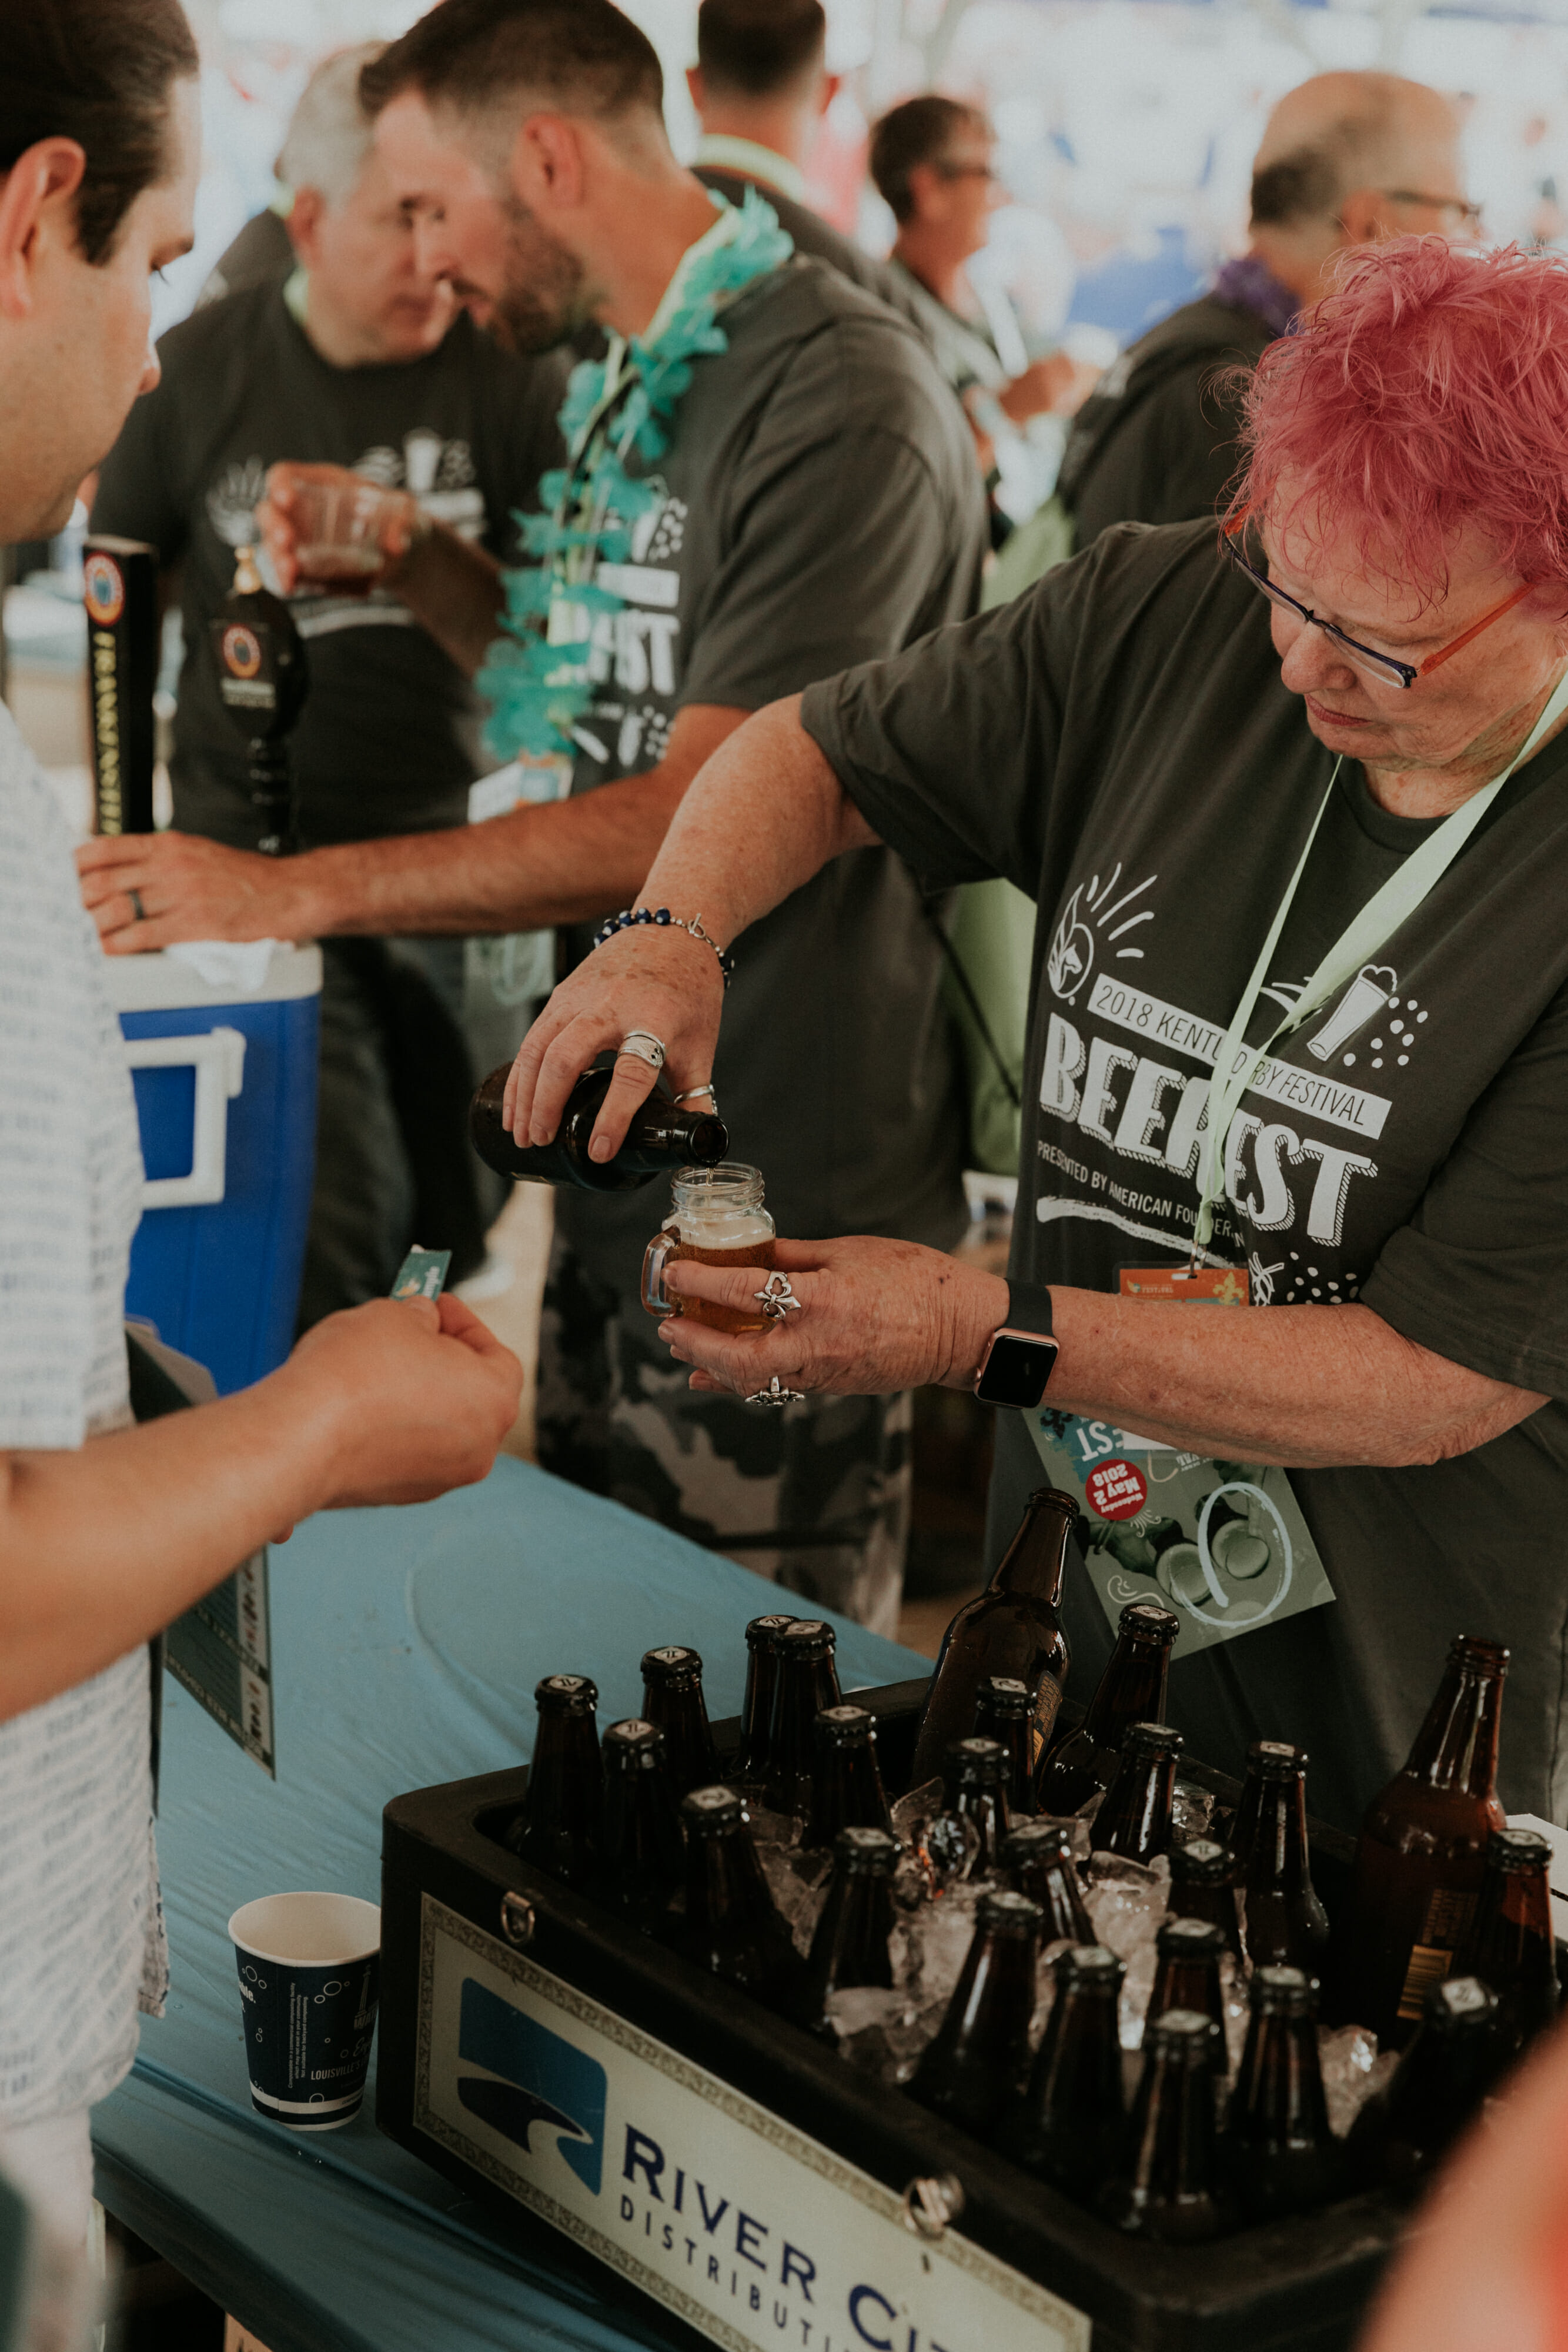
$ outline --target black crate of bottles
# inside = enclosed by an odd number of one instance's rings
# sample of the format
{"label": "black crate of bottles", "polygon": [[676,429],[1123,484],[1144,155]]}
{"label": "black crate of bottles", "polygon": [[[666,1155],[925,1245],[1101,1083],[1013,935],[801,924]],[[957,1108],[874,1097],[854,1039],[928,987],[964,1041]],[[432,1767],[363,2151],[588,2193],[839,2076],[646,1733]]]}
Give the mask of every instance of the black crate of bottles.
{"label": "black crate of bottles", "polygon": [[[1335,2352],[1353,2344],[1409,2209],[1382,2191],[1186,2248],[1125,2237],[904,2094],[847,2065],[831,2049],[747,1995],[624,1926],[599,1904],[518,1861],[499,1841],[528,1786],[522,1767],[404,1795],[385,1808],[379,2124],[391,2136],[459,2184],[511,2212],[520,2239],[530,2239],[538,2214],[608,2262],[710,2339],[749,2352],[761,2344],[800,2345],[806,2352]],[[548,1991],[554,2027],[574,2015],[644,2063],[650,2054],[708,2103],[712,2133],[700,2136],[696,2148],[670,2150],[631,2124],[613,2145],[601,2131],[595,2209],[535,2184],[539,2147],[577,2148],[579,2173],[595,2159],[584,2095],[556,2040],[529,2026],[509,2029],[503,2011]],[[727,2178],[702,2179],[701,2137],[785,2141],[835,2201],[827,2227],[848,2246],[867,2245],[866,2273],[829,2306],[821,2247],[796,2243],[773,2214],[750,2211]],[[925,1681],[852,1694],[876,1718],[883,1778],[891,1796],[907,1789]],[[1321,1823],[1309,1824],[1313,1882],[1333,1916],[1349,1901],[1354,1840]],[[915,2286],[876,2271],[875,2228],[895,2210],[917,2264]],[[1213,1794],[1219,1814],[1235,1808],[1239,1784],[1195,1759],[1184,1759],[1182,1780]],[[737,1745],[739,1720],[713,1727],[722,1766]],[[955,2179],[962,2189],[961,2212],[945,2225],[941,2188]],[[542,2101],[549,2112],[536,2138],[528,2116]],[[514,2154],[497,2162],[495,2120]],[[941,2330],[923,2308],[923,2294],[936,2296]],[[960,2288],[936,2273],[956,2261]]]}

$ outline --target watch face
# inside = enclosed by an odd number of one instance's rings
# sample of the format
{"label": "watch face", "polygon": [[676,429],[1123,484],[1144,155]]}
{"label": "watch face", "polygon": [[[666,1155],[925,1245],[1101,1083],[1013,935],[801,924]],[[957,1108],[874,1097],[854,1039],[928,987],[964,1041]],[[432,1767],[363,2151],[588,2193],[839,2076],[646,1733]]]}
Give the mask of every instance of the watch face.
{"label": "watch face", "polygon": [[1058,1344],[1053,1339],[1018,1336],[1003,1332],[993,1339],[988,1358],[975,1391],[982,1402],[1030,1410],[1040,1402],[1058,1351]]}

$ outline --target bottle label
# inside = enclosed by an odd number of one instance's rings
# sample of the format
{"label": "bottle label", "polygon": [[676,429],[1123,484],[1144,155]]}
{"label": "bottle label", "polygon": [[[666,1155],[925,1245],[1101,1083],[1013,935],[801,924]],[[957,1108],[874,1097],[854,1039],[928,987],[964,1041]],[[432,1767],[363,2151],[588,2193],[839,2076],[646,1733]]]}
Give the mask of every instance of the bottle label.
{"label": "bottle label", "polygon": [[1397,2011],[1401,2021],[1419,2021],[1426,1994],[1435,1985],[1444,1981],[1450,1972],[1456,1953],[1467,1931],[1476,1906],[1475,1894],[1437,1887],[1430,1895],[1421,1939],[1413,1946]]}

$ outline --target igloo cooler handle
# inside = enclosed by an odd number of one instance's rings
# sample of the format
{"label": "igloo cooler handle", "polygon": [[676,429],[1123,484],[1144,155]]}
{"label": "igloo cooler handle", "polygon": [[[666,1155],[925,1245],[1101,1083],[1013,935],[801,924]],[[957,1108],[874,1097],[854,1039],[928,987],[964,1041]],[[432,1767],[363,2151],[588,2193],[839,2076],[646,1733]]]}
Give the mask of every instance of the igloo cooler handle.
{"label": "igloo cooler handle", "polygon": [[218,1026],[204,1034],[127,1039],[127,1059],[131,1069],[194,1066],[195,1086],[192,1165],[188,1174],[145,1181],[142,1200],[144,1210],[217,1203],[225,1198],[226,1175],[227,1102],[242,1092],[246,1035],[230,1026]]}

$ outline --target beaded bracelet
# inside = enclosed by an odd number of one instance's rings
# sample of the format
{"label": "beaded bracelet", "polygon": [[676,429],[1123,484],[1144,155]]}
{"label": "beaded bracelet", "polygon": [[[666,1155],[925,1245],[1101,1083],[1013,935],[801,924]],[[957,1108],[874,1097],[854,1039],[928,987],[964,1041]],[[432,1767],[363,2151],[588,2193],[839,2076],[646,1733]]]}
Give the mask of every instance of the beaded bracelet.
{"label": "beaded bracelet", "polygon": [[703,928],[700,914],[685,922],[674,918],[667,908],[653,909],[640,908],[633,910],[624,910],[606,919],[594,937],[592,945],[597,950],[618,933],[634,927],[647,925],[680,929],[695,940],[711,947],[718,959],[725,988],[728,989],[735,969],[735,961]]}

